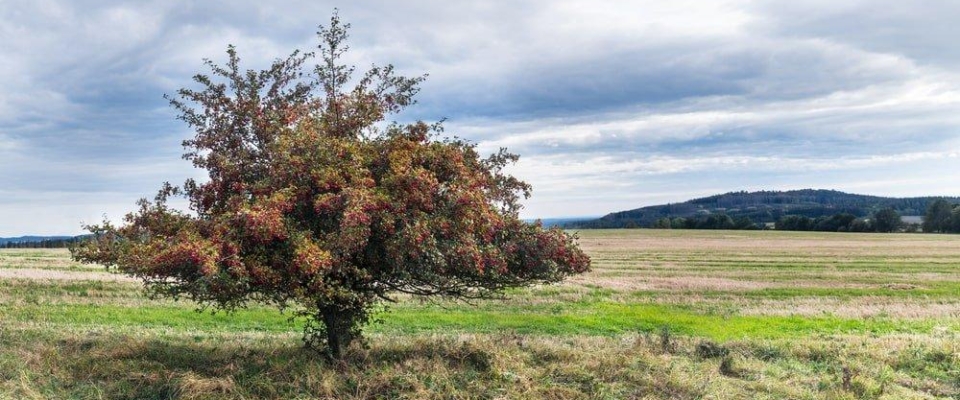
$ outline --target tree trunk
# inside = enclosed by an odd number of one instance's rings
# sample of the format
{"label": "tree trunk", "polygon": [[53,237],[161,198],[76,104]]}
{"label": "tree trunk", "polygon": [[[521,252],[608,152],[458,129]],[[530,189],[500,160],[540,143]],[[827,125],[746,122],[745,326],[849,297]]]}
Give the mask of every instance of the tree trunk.
{"label": "tree trunk", "polygon": [[321,311],[322,319],[326,329],[327,341],[327,346],[329,354],[332,359],[340,359],[343,355],[345,351],[354,339],[352,317],[351,313],[347,310],[326,309]]}

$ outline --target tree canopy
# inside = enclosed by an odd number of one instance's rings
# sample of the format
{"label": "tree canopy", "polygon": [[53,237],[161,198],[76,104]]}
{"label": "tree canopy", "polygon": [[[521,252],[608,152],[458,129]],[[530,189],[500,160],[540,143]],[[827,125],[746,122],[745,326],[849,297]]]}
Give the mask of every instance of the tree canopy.
{"label": "tree canopy", "polygon": [[938,199],[930,204],[927,209],[924,216],[922,226],[924,232],[934,232],[943,233],[952,231],[952,216],[954,206],[945,199]]}
{"label": "tree canopy", "polygon": [[[392,301],[395,294],[479,299],[510,287],[552,283],[589,269],[590,259],[578,248],[574,237],[558,229],[548,229],[519,220],[520,200],[530,195],[530,186],[503,171],[519,157],[504,150],[482,158],[473,143],[443,137],[442,124],[385,122],[412,103],[422,77],[399,77],[392,66],[375,66],[357,77],[354,67],[343,65],[348,27],[334,14],[328,27],[321,26],[317,53],[294,52],[262,71],[242,70],[236,48],[229,46],[226,66],[206,60],[211,72],[193,77],[200,89],[183,89],[169,99],[196,136],[183,142],[186,159],[209,174],[205,181],[187,180],[182,186],[164,185],[152,201],[145,200],[117,226],[108,221],[87,227],[93,238],[72,250],[75,259],[101,264],[141,278],[154,295],[184,297],[216,309],[231,310],[253,301],[293,308],[308,319],[304,338],[309,346],[324,345],[335,358],[359,336],[372,308],[382,301]],[[169,198],[184,196],[191,206],[188,212],[168,206]]]}
{"label": "tree canopy", "polygon": [[873,225],[876,231],[885,233],[896,232],[902,225],[900,214],[894,208],[884,208],[874,213],[873,218]]}

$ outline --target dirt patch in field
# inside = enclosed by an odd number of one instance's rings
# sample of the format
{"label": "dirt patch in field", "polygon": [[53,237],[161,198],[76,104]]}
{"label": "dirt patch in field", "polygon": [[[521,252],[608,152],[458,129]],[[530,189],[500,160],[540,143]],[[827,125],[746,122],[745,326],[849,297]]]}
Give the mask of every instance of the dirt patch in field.
{"label": "dirt patch in field", "polygon": [[830,315],[846,318],[886,317],[908,319],[943,318],[960,318],[960,304],[954,301],[940,302],[907,301],[878,297],[865,297],[847,300],[820,298],[810,298],[794,299],[787,301],[765,301],[741,308],[740,313],[746,315],[772,315],[789,316],[793,315],[811,317]]}
{"label": "dirt patch in field", "polygon": [[[633,276],[629,275],[607,276],[586,275],[570,278],[567,282],[575,285],[594,286],[621,291],[653,290],[662,291],[706,291],[710,290],[736,292],[765,289],[782,288],[865,289],[887,287],[892,284],[876,284],[824,279],[809,279],[799,275],[796,280],[789,280],[763,281],[725,277],[710,277],[694,275],[666,276]],[[901,285],[893,284],[897,289],[908,290],[908,285]],[[914,284],[911,288],[919,288]]]}
{"label": "dirt patch in field", "polygon": [[122,275],[100,272],[72,271],[44,269],[0,269],[0,279],[25,279],[40,280],[95,281],[124,282],[138,282],[138,279]]}
{"label": "dirt patch in field", "polygon": [[630,291],[631,290],[710,290],[741,291],[761,289],[778,286],[774,283],[706,277],[687,276],[679,277],[646,277],[639,279],[626,279],[618,277],[577,276],[568,280],[573,284],[596,286],[609,289]]}

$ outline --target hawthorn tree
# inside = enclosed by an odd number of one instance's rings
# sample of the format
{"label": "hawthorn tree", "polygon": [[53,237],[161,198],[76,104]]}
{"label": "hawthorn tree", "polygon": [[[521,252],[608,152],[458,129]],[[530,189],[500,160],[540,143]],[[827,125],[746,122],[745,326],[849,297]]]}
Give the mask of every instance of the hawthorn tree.
{"label": "hawthorn tree", "polygon": [[[482,158],[473,143],[442,137],[442,125],[386,123],[386,119],[412,104],[423,77],[399,77],[391,66],[375,67],[355,77],[353,67],[342,64],[348,27],[334,14],[328,27],[320,27],[317,53],[295,52],[262,71],[242,70],[236,48],[229,46],[226,66],[206,60],[211,72],[193,77],[200,89],[182,89],[168,100],[196,135],[184,142],[185,158],[209,174],[203,182],[188,180],[181,186],[164,184],[152,202],[143,198],[118,226],[107,221],[87,226],[92,238],[71,249],[75,260],[99,264],[141,278],[152,295],[188,299],[215,310],[233,310],[252,302],[269,303],[307,317],[304,339],[309,347],[324,346],[332,357],[339,357],[350,343],[358,339],[373,307],[400,294],[482,299],[506,288],[553,283],[589,269],[590,261],[569,234],[519,220],[520,200],[529,196],[531,187],[503,171],[519,157],[504,150]],[[189,212],[168,206],[168,199],[180,196],[189,201]]]}

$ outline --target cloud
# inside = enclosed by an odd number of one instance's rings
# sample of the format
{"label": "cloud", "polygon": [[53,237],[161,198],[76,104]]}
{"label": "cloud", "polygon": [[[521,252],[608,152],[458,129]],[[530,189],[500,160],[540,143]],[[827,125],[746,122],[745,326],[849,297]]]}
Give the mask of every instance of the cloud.
{"label": "cloud", "polygon": [[755,19],[753,29],[763,35],[819,38],[882,54],[897,54],[924,64],[946,68],[956,67],[960,60],[960,53],[951,50],[953,38],[960,34],[960,27],[955,22],[960,10],[960,4],[946,1],[936,1],[921,5],[891,0],[860,0],[839,2],[823,0],[784,3],[779,1],[763,0],[752,2],[748,5],[751,13],[762,17]]}
{"label": "cloud", "polygon": [[[263,2],[114,1],[78,2],[47,0],[3,4],[0,20],[0,171],[6,196],[0,197],[0,236],[31,233],[75,233],[80,217],[123,214],[137,197],[149,196],[162,180],[176,181],[199,174],[180,158],[180,141],[191,134],[161,97],[190,84],[205,58],[222,61],[227,43],[236,44],[247,68],[260,68],[295,49],[313,49],[316,24],[326,22],[335,6],[352,26],[349,60],[361,67],[391,62],[407,75],[429,74],[416,106],[397,118],[434,121],[448,116],[447,132],[476,142],[484,152],[505,146],[523,156],[513,171],[536,186],[524,216],[597,214],[730,190],[818,187],[871,191],[876,194],[956,194],[955,155],[960,143],[960,74],[956,74],[960,53],[954,46],[960,7],[949,3],[905,4],[891,1],[871,2],[660,1],[396,2],[293,1],[280,6]],[[55,219],[35,218],[60,203]]]}

